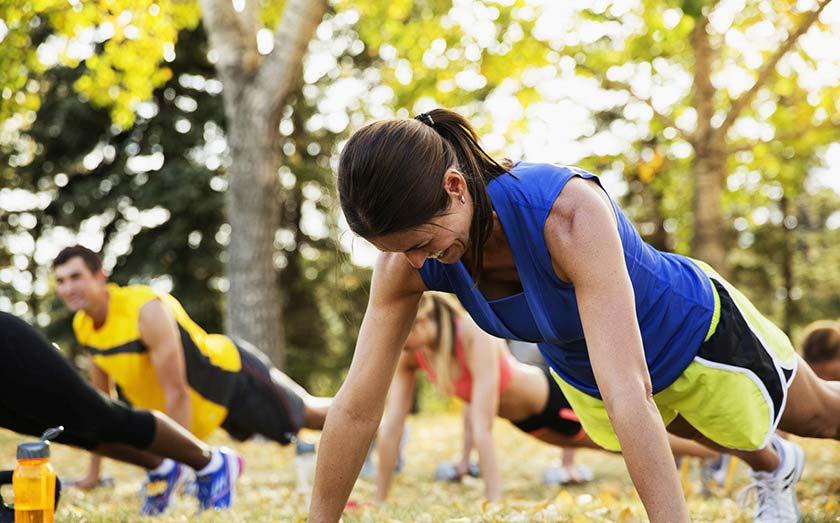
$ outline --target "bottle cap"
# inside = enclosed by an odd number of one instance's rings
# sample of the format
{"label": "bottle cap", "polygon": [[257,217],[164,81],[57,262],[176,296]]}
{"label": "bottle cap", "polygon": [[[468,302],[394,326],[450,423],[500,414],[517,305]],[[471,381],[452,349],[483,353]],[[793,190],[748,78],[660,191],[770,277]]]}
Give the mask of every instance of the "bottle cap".
{"label": "bottle cap", "polygon": [[39,441],[33,442],[20,443],[17,448],[17,459],[28,459],[45,458],[50,456],[50,452],[49,441]]}
{"label": "bottle cap", "polygon": [[50,456],[50,445],[49,440],[53,439],[62,433],[64,429],[63,426],[47,429],[42,435],[40,440],[33,442],[27,442],[19,444],[17,448],[17,459],[32,459],[45,458]]}

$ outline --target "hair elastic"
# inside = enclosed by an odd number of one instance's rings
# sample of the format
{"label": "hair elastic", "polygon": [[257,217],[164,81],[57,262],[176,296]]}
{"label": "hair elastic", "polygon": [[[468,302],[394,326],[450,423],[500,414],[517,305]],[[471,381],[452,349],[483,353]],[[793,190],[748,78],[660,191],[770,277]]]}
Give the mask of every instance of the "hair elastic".
{"label": "hair elastic", "polygon": [[435,123],[433,119],[430,114],[424,112],[417,115],[415,118],[416,119],[429,126],[430,127],[434,127]]}

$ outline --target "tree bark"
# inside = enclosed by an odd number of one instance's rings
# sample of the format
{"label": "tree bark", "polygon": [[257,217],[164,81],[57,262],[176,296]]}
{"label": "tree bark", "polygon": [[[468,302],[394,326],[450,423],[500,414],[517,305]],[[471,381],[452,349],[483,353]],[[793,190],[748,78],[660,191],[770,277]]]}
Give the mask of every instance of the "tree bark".
{"label": "tree bark", "polygon": [[697,16],[691,38],[692,47],[695,54],[694,86],[695,106],[697,113],[697,128],[690,140],[695,152],[692,168],[694,184],[693,190],[694,232],[692,242],[692,255],[709,263],[725,276],[729,274],[725,253],[723,216],[721,203],[726,175],[726,162],[727,156],[726,133],[760,90],[773,75],[777,64],[795,45],[798,40],[818,19],[820,14],[832,0],[820,0],[815,10],[805,14],[787,38],[759,69],[755,83],[735,100],[717,129],[712,124],[714,113],[714,88],[711,83],[711,77],[714,54],[708,35],[708,18],[704,15]]}
{"label": "tree bark", "polygon": [[725,174],[725,160],[722,137],[711,125],[714,114],[714,88],[711,82],[712,64],[714,57],[707,30],[708,18],[700,15],[695,21],[695,26],[691,36],[691,40],[695,55],[694,82],[694,103],[697,113],[697,127],[691,141],[695,151],[694,159],[692,163],[694,231],[691,248],[692,255],[708,263],[725,276],[728,272],[723,239],[721,199]]}
{"label": "tree bark", "polygon": [[216,53],[216,68],[222,82],[230,162],[228,170],[227,213],[231,231],[227,254],[226,274],[230,285],[226,313],[227,331],[233,336],[248,340],[267,353],[281,369],[285,361],[285,345],[281,293],[277,283],[274,237],[280,223],[280,190],[277,172],[281,162],[278,125],[286,98],[298,84],[305,52],[326,9],[324,0],[288,0],[282,18],[275,31],[275,46],[271,53],[263,57],[257,52],[255,22],[260,4],[249,0],[240,12],[234,11],[231,0],[201,0],[203,19],[211,47]]}

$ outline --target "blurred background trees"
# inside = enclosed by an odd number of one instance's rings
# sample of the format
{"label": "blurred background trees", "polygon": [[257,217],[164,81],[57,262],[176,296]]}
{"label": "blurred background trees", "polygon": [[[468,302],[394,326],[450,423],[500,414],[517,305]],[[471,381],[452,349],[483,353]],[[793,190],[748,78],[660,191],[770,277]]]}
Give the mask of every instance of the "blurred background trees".
{"label": "blurred background trees", "polygon": [[370,249],[342,226],[333,177],[338,150],[349,132],[371,118],[412,115],[439,105],[456,108],[475,122],[491,152],[516,159],[578,164],[599,173],[646,239],[658,247],[710,259],[791,334],[813,319],[840,316],[840,99],[840,10],[830,0],[791,2],[741,0],[663,0],[560,2],[530,0],[254,1],[123,0],[78,2],[8,0],[0,8],[0,307],[28,318],[70,348],[69,315],[54,299],[48,265],[62,246],[79,241],[101,252],[115,282],[144,282],[173,293],[203,327],[251,339],[297,379],[319,394],[334,391],[349,363],[369,284]]}

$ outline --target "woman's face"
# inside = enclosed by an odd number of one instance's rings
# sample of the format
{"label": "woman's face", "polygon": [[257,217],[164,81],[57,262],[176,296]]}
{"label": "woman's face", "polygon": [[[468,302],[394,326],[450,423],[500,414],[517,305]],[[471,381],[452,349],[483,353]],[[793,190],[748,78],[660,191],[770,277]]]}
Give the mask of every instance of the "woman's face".
{"label": "woman's face", "polygon": [[444,176],[444,186],[450,198],[450,203],[446,212],[431,219],[428,223],[409,229],[383,235],[368,240],[383,252],[401,252],[405,255],[412,267],[420,270],[428,257],[449,264],[456,263],[466,252],[469,244],[470,228],[473,214],[472,203],[463,175],[451,168]]}
{"label": "woman's face", "polygon": [[404,350],[411,352],[421,349],[428,345],[433,341],[434,333],[429,331],[433,328],[433,321],[426,315],[418,315],[407,338],[404,346]]}

